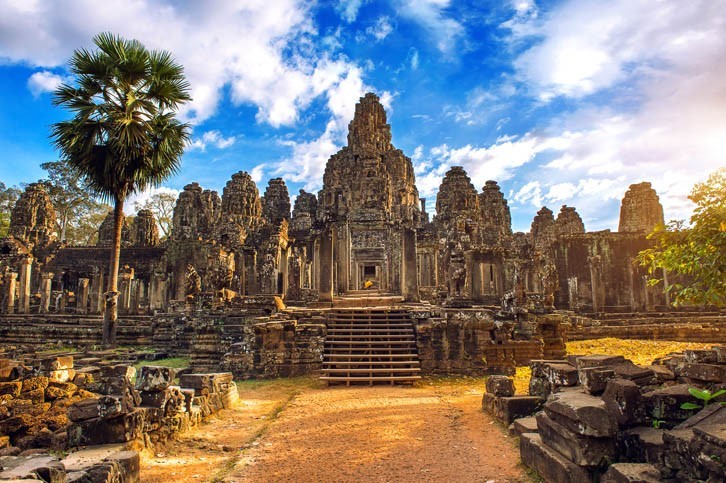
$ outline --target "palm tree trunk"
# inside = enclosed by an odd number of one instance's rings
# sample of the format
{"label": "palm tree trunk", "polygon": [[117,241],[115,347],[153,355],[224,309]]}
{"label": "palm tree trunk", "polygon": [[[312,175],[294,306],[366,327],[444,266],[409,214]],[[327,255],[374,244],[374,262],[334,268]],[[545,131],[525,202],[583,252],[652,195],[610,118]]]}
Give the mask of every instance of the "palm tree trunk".
{"label": "palm tree trunk", "polygon": [[121,237],[124,218],[123,211],[124,199],[120,196],[116,196],[114,207],[114,237],[110,264],[108,284],[108,289],[106,295],[103,328],[103,335],[102,344],[106,347],[115,347],[116,343],[116,334],[118,314],[118,277],[120,258]]}

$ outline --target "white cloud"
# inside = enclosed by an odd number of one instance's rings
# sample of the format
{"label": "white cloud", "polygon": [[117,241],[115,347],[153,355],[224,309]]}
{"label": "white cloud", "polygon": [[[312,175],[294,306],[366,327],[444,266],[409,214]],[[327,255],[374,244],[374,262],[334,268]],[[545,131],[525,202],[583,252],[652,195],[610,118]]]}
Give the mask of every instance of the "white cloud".
{"label": "white cloud", "polygon": [[201,137],[195,138],[190,142],[189,147],[190,150],[198,150],[205,152],[208,146],[213,146],[219,149],[224,149],[233,145],[237,141],[235,136],[224,137],[219,130],[211,130],[203,133]]}
{"label": "white cloud", "polygon": [[260,183],[262,180],[265,173],[266,164],[262,163],[264,164],[255,165],[257,166],[253,167],[249,174],[250,174],[251,179],[256,183]]}
{"label": "white cloud", "polygon": [[[185,73],[191,85],[192,102],[182,111],[186,119],[198,124],[215,114],[227,86],[234,104],[250,104],[258,107],[257,120],[274,126],[293,125],[298,119],[300,111],[310,105],[313,99],[324,92],[315,83],[320,71],[329,71],[331,65],[356,66],[343,57],[330,58],[330,54],[319,51],[310,39],[317,35],[309,12],[315,3],[302,0],[278,0],[271,2],[262,0],[190,2],[180,9],[169,0],[154,1],[148,0],[110,0],[100,3],[88,0],[73,2],[4,2],[0,25],[0,59],[5,62],[22,63],[44,67],[54,67],[64,64],[75,48],[92,48],[91,39],[97,32],[108,31],[115,32],[127,38],[137,38],[150,48],[169,50],[185,68]],[[345,2],[344,12],[353,19],[362,1]],[[345,76],[346,68],[337,71]]]}
{"label": "white cloud", "polygon": [[354,22],[357,18],[358,12],[364,3],[367,3],[367,0],[338,0],[338,5],[337,3],[336,9],[340,14],[342,19],[350,23]]}
{"label": "white cloud", "polygon": [[447,16],[445,11],[449,6],[450,0],[398,0],[396,7],[397,13],[402,17],[410,19],[417,23],[429,33],[433,38],[437,48],[443,53],[448,54],[452,53],[458,42],[464,34],[464,27],[457,21]]}
{"label": "white cloud", "polygon": [[394,29],[388,16],[381,16],[376,22],[375,24],[367,28],[366,29],[366,34],[375,38],[379,42],[385,39]]}
{"label": "white cloud", "polygon": [[419,66],[420,59],[419,58],[419,53],[417,49],[413,48],[412,49],[412,53],[410,57],[410,66],[412,70],[417,70]]}
{"label": "white cloud", "polygon": [[53,73],[47,70],[43,70],[34,73],[30,76],[27,82],[27,85],[33,96],[37,98],[42,94],[48,92],[52,92],[56,89],[63,83],[69,81],[70,79]]}

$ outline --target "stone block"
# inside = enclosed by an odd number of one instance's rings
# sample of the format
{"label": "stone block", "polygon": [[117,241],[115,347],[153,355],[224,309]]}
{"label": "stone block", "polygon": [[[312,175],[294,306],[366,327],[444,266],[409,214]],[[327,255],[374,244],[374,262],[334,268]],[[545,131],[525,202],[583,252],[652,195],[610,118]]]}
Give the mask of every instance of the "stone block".
{"label": "stone block", "polygon": [[660,473],[655,466],[647,463],[617,463],[610,466],[601,479],[601,483],[657,483],[662,481]]}
{"label": "stone block", "polygon": [[31,391],[41,389],[43,392],[48,385],[50,381],[48,377],[42,376],[37,376],[35,377],[30,377],[23,380],[22,383],[21,393],[25,393]]}
{"label": "stone block", "polygon": [[110,462],[119,468],[121,477],[120,480],[126,483],[136,483],[140,481],[140,457],[138,452],[134,451],[122,451],[113,454],[105,459],[105,461]]}
{"label": "stone block", "polygon": [[674,421],[682,421],[687,419],[692,415],[692,411],[681,409],[681,405],[686,402],[697,402],[693,396],[688,391],[690,385],[684,384],[657,389],[646,393],[642,395],[644,401],[646,412],[646,416],[659,420]]}
{"label": "stone block", "polygon": [[508,431],[511,437],[512,436],[518,437],[522,434],[527,433],[537,433],[538,431],[537,421],[535,416],[526,417],[515,419],[513,423],[509,426]]}
{"label": "stone block", "polygon": [[543,377],[537,377],[531,376],[529,383],[529,395],[539,397],[543,399],[547,399],[553,392],[553,386],[550,381]]}
{"label": "stone block", "polygon": [[654,428],[650,426],[638,426],[622,432],[620,444],[621,447],[620,452],[623,458],[633,461],[642,461],[648,463],[658,464],[662,460],[662,456],[665,450],[665,444],[663,440],[663,435],[666,430]]}
{"label": "stone block", "polygon": [[533,469],[547,482],[568,483],[582,483],[592,481],[592,472],[586,468],[577,465],[570,461],[553,449],[546,446],[542,441],[539,435],[534,433],[523,433],[520,438],[520,451],[522,462],[529,467]]}
{"label": "stone block", "polygon": [[593,395],[598,395],[605,391],[608,381],[616,376],[614,369],[606,367],[596,367],[584,368],[578,371],[578,375],[580,383],[587,392]]}
{"label": "stone block", "polygon": [[26,430],[34,425],[35,421],[31,415],[27,414],[20,414],[0,421],[0,434],[6,435],[11,437]]}
{"label": "stone block", "polygon": [[686,363],[693,364],[714,364],[719,362],[718,357],[718,353],[714,350],[685,350],[683,354]]}
{"label": "stone block", "polygon": [[512,423],[515,419],[530,416],[536,412],[541,408],[543,401],[541,398],[534,396],[524,396],[498,397],[488,393],[483,396],[482,404],[483,410],[491,414],[496,418],[508,425]]}
{"label": "stone block", "polygon": [[514,395],[515,391],[513,380],[509,377],[498,375],[492,375],[487,378],[485,384],[487,393],[502,397],[510,397]]}
{"label": "stone block", "polygon": [[73,356],[58,356],[56,357],[47,358],[39,360],[39,367],[41,371],[48,372],[60,370],[70,369],[74,369],[74,360]]}
{"label": "stone block", "polygon": [[221,394],[222,403],[224,408],[227,409],[233,408],[239,400],[239,396],[236,384],[233,383],[226,388]]}
{"label": "stone block", "polygon": [[666,382],[675,380],[675,375],[672,370],[663,365],[657,364],[646,366],[653,372],[654,376],[654,384],[662,384]]}
{"label": "stone block", "polygon": [[602,399],[611,418],[616,422],[619,427],[629,427],[644,422],[645,416],[645,410],[638,386],[635,382],[624,379],[616,378],[608,381],[604,395],[603,393]]}
{"label": "stone block", "polygon": [[62,369],[48,372],[48,376],[51,381],[62,382],[72,381],[75,376],[75,369]]}
{"label": "stone block", "polygon": [[633,381],[640,386],[652,383],[654,374],[653,371],[646,367],[639,366],[629,361],[622,362],[624,363],[615,364],[611,366],[615,372],[617,377]]}
{"label": "stone block", "polygon": [[546,378],[547,374],[545,368],[547,364],[568,364],[567,360],[552,360],[539,359],[535,360],[531,360],[530,365],[532,377],[539,377]]}
{"label": "stone block", "polygon": [[616,447],[614,438],[600,438],[585,436],[576,433],[549,418],[545,413],[539,413],[536,417],[539,435],[544,443],[557,451],[571,461],[580,466],[596,467],[605,465],[613,461],[616,455]]}
{"label": "stone block", "polygon": [[136,370],[133,366],[124,364],[117,364],[115,365],[103,366],[101,369],[101,378],[105,380],[108,379],[120,378],[126,381],[130,382],[136,375]]}
{"label": "stone block", "polygon": [[621,355],[590,355],[588,356],[581,356],[576,359],[576,364],[577,370],[592,367],[597,367],[608,366],[622,363],[627,360]]}
{"label": "stone block", "polygon": [[543,365],[543,371],[547,380],[554,386],[574,386],[578,384],[578,372],[576,368],[568,363],[547,363]]}
{"label": "stone block", "polygon": [[175,376],[175,371],[173,368],[161,366],[142,366],[140,373],[137,379],[137,388],[141,391],[164,391],[172,384]]}
{"label": "stone block", "polygon": [[68,429],[68,441],[70,446],[92,445],[127,442],[138,439],[142,436],[143,422],[142,412],[136,409],[132,411],[113,418],[96,418],[73,423]]}
{"label": "stone block", "polygon": [[596,437],[611,437],[615,435],[617,425],[611,418],[602,399],[587,394],[579,391],[571,391],[557,394],[545,404],[544,409],[549,417],[577,434]]}
{"label": "stone block", "polygon": [[726,383],[726,365],[718,364],[696,363],[687,363],[682,366],[679,376],[700,381],[719,383]]}
{"label": "stone block", "polygon": [[126,395],[103,395],[98,398],[97,408],[98,406],[98,416],[101,418],[112,418],[131,411],[136,405],[134,400]]}
{"label": "stone block", "polygon": [[712,348],[716,354],[717,359],[716,362],[718,363],[725,364],[726,362],[726,345],[722,345],[718,346],[713,346]]}
{"label": "stone block", "polygon": [[0,382],[0,395],[10,395],[13,397],[17,397],[20,395],[22,384],[20,381],[13,381],[11,382]]}
{"label": "stone block", "polygon": [[19,480],[26,481],[36,479],[35,481],[43,481],[47,483],[66,483],[66,472],[64,466],[57,458],[49,456],[38,456],[8,456],[0,458],[0,480]]}
{"label": "stone block", "polygon": [[75,403],[69,407],[67,412],[69,419],[76,422],[100,417],[99,416],[99,398],[97,397],[84,399]]}
{"label": "stone block", "polygon": [[72,383],[51,382],[51,384],[47,387],[45,391],[45,395],[46,399],[50,400],[54,400],[62,398],[68,398],[72,397],[77,390],[77,386]]}

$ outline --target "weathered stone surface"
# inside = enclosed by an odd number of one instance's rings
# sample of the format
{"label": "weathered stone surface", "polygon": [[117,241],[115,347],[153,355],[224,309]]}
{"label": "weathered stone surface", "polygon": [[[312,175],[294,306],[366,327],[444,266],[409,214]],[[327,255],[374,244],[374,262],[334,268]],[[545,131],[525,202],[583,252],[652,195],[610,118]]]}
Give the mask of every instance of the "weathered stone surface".
{"label": "weathered stone surface", "polygon": [[5,457],[0,457],[0,480],[43,481],[47,483],[66,483],[66,472],[64,466],[57,458],[50,456],[7,456]]}
{"label": "weathered stone surface", "polygon": [[518,437],[525,433],[537,433],[538,431],[537,420],[535,416],[529,416],[515,419],[508,429],[510,436],[514,436]]}
{"label": "weathered stone surface", "polygon": [[137,379],[137,389],[141,391],[145,391],[149,392],[166,390],[173,382],[175,375],[175,370],[171,367],[146,365],[141,367],[141,371]]}
{"label": "weathered stone surface", "polygon": [[650,464],[644,463],[617,463],[610,466],[607,472],[602,476],[601,483],[657,483],[662,481],[660,473],[656,467]]}
{"label": "weathered stone surface", "polygon": [[543,251],[548,251],[555,241],[556,236],[555,221],[552,211],[545,206],[544,205],[537,213],[533,220],[530,231],[535,249]]}
{"label": "weathered stone surface", "polygon": [[570,391],[555,394],[552,399],[545,404],[544,409],[548,416],[577,434],[596,437],[611,437],[615,435],[616,424],[610,417],[602,399],[577,391]]}
{"label": "weathered stone surface", "polygon": [[31,183],[25,189],[17,201],[11,212],[9,234],[18,239],[27,242],[43,247],[56,240],[56,214],[52,203],[44,186],[40,183]]}
{"label": "weathered stone surface", "polygon": [[576,465],[557,452],[557,451],[546,446],[538,434],[530,433],[521,434],[520,441],[520,450],[522,461],[524,464],[533,469],[547,482],[568,483],[581,483],[591,481],[592,477],[591,472],[587,468]]}
{"label": "weathered stone surface", "polygon": [[[102,247],[112,246],[114,239],[114,214],[111,210],[104,219],[98,230],[97,246]],[[128,247],[132,245],[131,231],[124,215],[122,223],[121,246],[124,247]]]}
{"label": "weathered stone surface", "polygon": [[637,232],[650,233],[656,225],[664,224],[664,219],[663,210],[656,192],[652,188],[650,182],[644,182],[636,184],[631,184],[622,201],[620,215],[618,232]]}
{"label": "weathered stone surface", "polygon": [[498,375],[493,375],[488,377],[485,384],[487,393],[502,397],[507,397],[514,396],[515,390],[513,380],[509,377]]}
{"label": "weathered stone surface", "polygon": [[290,198],[286,184],[282,178],[274,178],[269,180],[265,193],[261,200],[262,208],[262,215],[269,222],[273,224],[280,224],[283,220],[290,221],[291,212],[290,214],[291,207]]}
{"label": "weathered stone surface", "polygon": [[555,233],[557,237],[567,236],[573,234],[581,234],[585,233],[585,228],[582,219],[574,207],[569,207],[563,204],[555,222]]}
{"label": "weathered stone surface", "polygon": [[482,406],[483,410],[489,413],[507,425],[511,424],[516,419],[531,416],[542,407],[543,400],[535,396],[523,396],[501,397],[495,396],[491,394],[484,394],[482,401]]}
{"label": "weathered stone surface", "polygon": [[197,182],[185,186],[179,197],[175,206],[172,221],[172,239],[177,240],[195,240],[200,237],[204,239],[212,239],[213,235],[221,214],[221,200],[217,192],[209,190],[203,190]]}
{"label": "weathered stone surface", "polygon": [[645,417],[645,408],[637,384],[629,380],[616,378],[608,381],[605,392],[602,397],[610,417],[614,419],[620,427],[628,427],[643,422]]}
{"label": "weathered stone surface", "polygon": [[685,377],[696,380],[708,382],[722,383],[726,383],[726,365],[720,364],[690,363],[687,363],[682,366],[679,374],[681,377]]}
{"label": "weathered stone surface", "polygon": [[578,370],[578,372],[580,383],[587,392],[593,395],[598,395],[605,391],[608,381],[616,376],[615,370],[605,367],[593,367]]}
{"label": "weathered stone surface", "polygon": [[690,385],[684,384],[677,385],[654,390],[643,394],[643,398],[647,416],[660,420],[677,421],[681,421],[686,419],[691,416],[691,412],[687,410],[681,409],[681,405],[686,402],[694,402],[694,398],[688,391]]}
{"label": "weathered stone surface", "polygon": [[538,432],[544,444],[554,449],[571,461],[580,466],[596,467],[613,461],[616,455],[615,439],[607,437],[603,438],[584,436],[575,432],[556,422],[542,412],[536,415]]}
{"label": "weathered stone surface", "polygon": [[159,231],[153,212],[150,210],[139,210],[133,222],[131,238],[133,245],[137,246],[148,247],[158,246],[159,242]]}

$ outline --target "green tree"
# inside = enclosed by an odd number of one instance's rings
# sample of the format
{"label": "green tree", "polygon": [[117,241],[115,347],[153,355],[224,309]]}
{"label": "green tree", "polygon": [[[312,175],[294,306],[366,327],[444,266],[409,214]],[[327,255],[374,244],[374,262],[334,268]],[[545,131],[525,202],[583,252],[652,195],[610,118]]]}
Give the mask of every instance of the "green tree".
{"label": "green tree", "polygon": [[116,338],[119,259],[124,202],[130,194],[157,185],[179,169],[184,148],[189,141],[189,126],[176,119],[177,108],[190,99],[189,86],[182,69],[167,51],[148,50],[138,41],[125,39],[109,33],[102,33],[93,38],[97,50],[76,49],[69,62],[69,67],[76,80],[76,86],[64,84],[57,88],[53,97],[54,104],[65,108],[73,114],[72,119],[54,124],[52,128],[52,140],[72,169],[84,178],[85,184],[103,199],[112,201],[114,206],[114,243],[112,248],[103,327],[103,344],[114,347]]}
{"label": "green tree", "polygon": [[[722,306],[726,305],[726,167],[712,173],[706,182],[697,184],[693,189],[689,197],[696,205],[688,226],[682,221],[674,221],[665,226],[658,227],[648,236],[655,242],[654,247],[640,252],[636,259],[637,263],[647,268],[650,274],[656,276],[649,283],[655,285],[663,282],[667,291],[674,296],[674,305],[695,304]],[[661,275],[664,269],[666,273],[679,275],[677,283],[668,284]]]}
{"label": "green tree", "polygon": [[135,203],[135,210],[139,210],[146,209],[152,211],[159,227],[162,233],[162,239],[167,238],[170,234],[174,209],[177,197],[171,193],[159,192],[152,195],[143,203]]}
{"label": "green tree", "polygon": [[85,222],[85,218],[102,210],[105,214],[107,205],[101,203],[91,196],[78,173],[72,169],[66,161],[44,162],[41,167],[48,172],[48,178],[40,181],[44,184],[56,211],[56,222],[60,239],[70,244],[85,244],[86,238],[85,233],[75,236],[78,232],[78,227]]}
{"label": "green tree", "polygon": [[21,193],[19,189],[12,187],[8,187],[2,182],[0,182],[0,238],[8,235],[11,213],[14,206]]}

